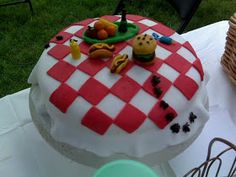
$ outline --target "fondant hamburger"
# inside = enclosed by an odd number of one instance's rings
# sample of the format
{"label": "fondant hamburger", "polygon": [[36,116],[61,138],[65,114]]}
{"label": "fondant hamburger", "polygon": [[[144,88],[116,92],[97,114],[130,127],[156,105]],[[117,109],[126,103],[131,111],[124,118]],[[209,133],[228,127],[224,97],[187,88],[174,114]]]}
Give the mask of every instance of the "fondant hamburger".
{"label": "fondant hamburger", "polygon": [[156,42],[153,37],[147,34],[142,34],[138,35],[134,38],[132,46],[133,48],[133,59],[137,62],[141,64],[149,65],[154,63],[155,54],[156,44],[157,46]]}

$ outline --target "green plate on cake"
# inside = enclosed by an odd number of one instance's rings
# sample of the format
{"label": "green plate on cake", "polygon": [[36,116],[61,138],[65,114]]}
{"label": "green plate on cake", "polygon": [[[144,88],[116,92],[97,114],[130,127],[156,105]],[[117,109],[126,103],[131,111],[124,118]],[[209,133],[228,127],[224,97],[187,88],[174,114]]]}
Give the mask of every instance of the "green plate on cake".
{"label": "green plate on cake", "polygon": [[[86,32],[83,33],[83,38],[85,42],[90,43],[115,43],[127,40],[133,38],[139,31],[139,27],[136,25],[132,23],[127,23],[127,32],[123,33],[122,33],[118,31],[117,31],[116,35],[112,37],[108,37],[107,39],[101,40],[93,38],[88,37],[86,34]],[[114,24],[118,25],[119,28],[120,23],[121,22],[114,22]]]}

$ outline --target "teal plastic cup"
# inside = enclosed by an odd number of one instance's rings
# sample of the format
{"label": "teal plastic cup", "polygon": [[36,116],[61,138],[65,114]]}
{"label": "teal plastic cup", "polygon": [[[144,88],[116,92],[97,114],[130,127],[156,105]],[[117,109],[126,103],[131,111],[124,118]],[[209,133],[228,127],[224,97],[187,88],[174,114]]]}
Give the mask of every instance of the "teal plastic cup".
{"label": "teal plastic cup", "polygon": [[157,175],[151,168],[144,164],[136,161],[130,160],[117,160],[106,164],[97,170],[97,171],[93,177],[158,177]]}

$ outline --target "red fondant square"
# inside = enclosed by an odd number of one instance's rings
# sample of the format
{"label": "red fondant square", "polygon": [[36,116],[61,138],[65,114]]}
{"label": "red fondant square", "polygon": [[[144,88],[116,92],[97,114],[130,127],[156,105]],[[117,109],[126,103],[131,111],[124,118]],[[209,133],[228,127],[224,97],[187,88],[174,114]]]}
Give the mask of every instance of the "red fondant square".
{"label": "red fondant square", "polygon": [[55,58],[59,60],[64,58],[64,57],[70,53],[70,47],[68,46],[63,45],[59,44],[55,46],[47,52],[49,53],[48,54]]}
{"label": "red fondant square", "polygon": [[133,97],[141,88],[141,86],[136,82],[132,79],[127,76],[125,76],[120,79],[120,80],[115,83],[111,89],[111,93],[112,93],[121,99],[126,102],[129,102]]}
{"label": "red fondant square", "polygon": [[[52,39],[49,41],[51,42],[59,44],[62,44],[66,41],[70,39],[73,35],[70,33],[68,33],[63,31],[59,33]],[[62,36],[62,40],[58,40],[57,37],[58,36]]]}
{"label": "red fondant square", "polygon": [[179,89],[188,100],[190,100],[194,95],[198,89],[198,85],[194,80],[187,76],[183,74],[181,75],[175,80],[174,85],[175,87]]}
{"label": "red fondant square", "polygon": [[190,50],[192,54],[196,57],[197,57],[197,55],[195,51],[189,42],[186,42],[182,45],[189,50],[189,52]]}
{"label": "red fondant square", "polygon": [[169,89],[171,87],[172,83],[172,82],[168,80],[168,79],[161,75],[157,73],[155,75],[156,76],[160,78],[160,83],[155,86],[156,88],[160,88],[162,92],[162,93],[158,98],[156,95],[154,91],[154,87],[152,83],[152,79],[154,75],[149,77],[145,82],[143,86],[144,90],[151,94],[153,96],[159,99],[161,99]]}
{"label": "red fondant square", "polygon": [[167,126],[171,121],[166,118],[167,114],[172,114],[174,120],[175,117],[177,117],[177,114],[175,110],[169,105],[169,107],[165,109],[164,109],[160,106],[160,102],[162,101],[159,101],[152,109],[149,114],[150,115],[148,115],[151,120],[161,129],[165,128],[166,124]]}
{"label": "red fondant square", "polygon": [[155,25],[150,28],[157,32],[165,36],[170,36],[174,34],[175,32],[175,31],[166,26],[159,22],[157,22],[159,23]]}
{"label": "red fondant square", "polygon": [[143,66],[144,68],[152,72],[152,73],[156,73],[159,68],[160,68],[163,63],[163,60],[159,59],[156,57],[154,60],[154,64],[145,66]]}
{"label": "red fondant square", "polygon": [[114,22],[120,19],[120,17],[112,15],[106,15],[101,17],[101,18],[105,19],[111,22]]}
{"label": "red fondant square", "polygon": [[78,96],[77,92],[66,84],[62,84],[52,93],[49,99],[51,103],[57,107],[61,112],[65,113],[69,107],[77,97]]}
{"label": "red fondant square", "polygon": [[74,24],[86,26],[93,22],[95,20],[91,18],[89,18],[87,19],[76,23]]}
{"label": "red fondant square", "polygon": [[176,41],[173,43],[169,45],[167,44],[161,43],[158,39],[157,42],[157,46],[160,46],[166,49],[167,50],[172,51],[170,52],[174,53],[178,50],[179,50],[182,45]]}
{"label": "red fondant square", "polygon": [[136,25],[140,28],[139,33],[140,34],[144,32],[149,29],[149,27],[141,23],[135,22]]}
{"label": "red fondant square", "polygon": [[73,34],[76,36],[80,38],[84,37],[83,36],[83,34],[87,29],[89,27],[86,26],[82,28],[75,33]]}
{"label": "red fondant square", "polygon": [[193,65],[195,69],[196,68],[200,75],[201,79],[202,81],[204,77],[204,72],[202,66],[202,65],[199,59],[198,58],[194,61]]}
{"label": "red fondant square", "polygon": [[126,42],[131,46],[133,45],[133,42],[134,38],[130,39]]}
{"label": "red fondant square", "polygon": [[80,95],[84,98],[89,102],[94,105],[96,105],[108,94],[109,90],[109,89],[98,81],[93,78],[90,78],[90,79],[86,81],[82,87],[81,87],[79,91],[79,95]]}
{"label": "red fondant square", "polygon": [[120,42],[115,44],[115,49],[114,54],[117,54],[123,49],[127,46],[127,42]]}
{"label": "red fondant square", "polygon": [[138,16],[140,15],[127,14],[126,18],[129,20],[134,21],[139,21],[145,18],[146,17]]}
{"label": "red fondant square", "polygon": [[83,43],[82,41],[79,45],[80,47],[80,51],[85,54],[88,55],[89,51],[89,49],[91,45],[83,41]]}
{"label": "red fondant square", "polygon": [[133,106],[129,104],[126,104],[126,105],[118,115],[114,121],[114,125],[115,124],[119,127],[125,131],[129,133],[131,133],[138,129],[142,124],[145,120],[146,119],[146,115]]}
{"label": "red fondant square", "polygon": [[181,56],[176,53],[175,53],[171,55],[164,61],[164,62],[176,70],[180,73],[185,73],[189,70],[192,65],[189,61],[185,59]]}
{"label": "red fondant square", "polygon": [[81,119],[81,124],[85,126],[95,132],[101,135],[103,135],[108,129],[111,125],[113,121],[110,117],[99,110],[97,108],[93,107],[86,113],[86,114],[82,120]]}
{"label": "red fondant square", "polygon": [[93,76],[99,71],[103,68],[104,68],[106,64],[107,63],[101,60],[95,59],[91,59],[89,58],[87,59],[81,63],[78,67],[78,69],[90,75],[91,76]]}
{"label": "red fondant square", "polygon": [[47,74],[51,76],[53,78],[61,82],[65,82],[71,75],[76,69],[77,68],[72,65],[66,62],[61,60],[62,61],[57,62],[54,66],[47,71]]}

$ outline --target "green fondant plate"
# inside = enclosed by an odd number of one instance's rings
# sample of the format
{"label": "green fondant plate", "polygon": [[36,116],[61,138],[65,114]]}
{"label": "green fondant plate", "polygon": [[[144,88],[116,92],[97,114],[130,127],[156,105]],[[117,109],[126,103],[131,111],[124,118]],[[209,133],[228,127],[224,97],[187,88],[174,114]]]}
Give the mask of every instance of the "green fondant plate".
{"label": "green fondant plate", "polygon": [[[132,23],[127,23],[127,32],[123,33],[122,33],[118,31],[117,32],[115,36],[107,38],[108,39],[101,40],[93,38],[88,37],[86,34],[86,32],[83,33],[83,38],[85,42],[90,43],[115,43],[123,41],[130,39],[136,35],[139,31],[139,27],[136,25]],[[120,22],[115,22],[113,23],[119,26],[120,24]]]}

